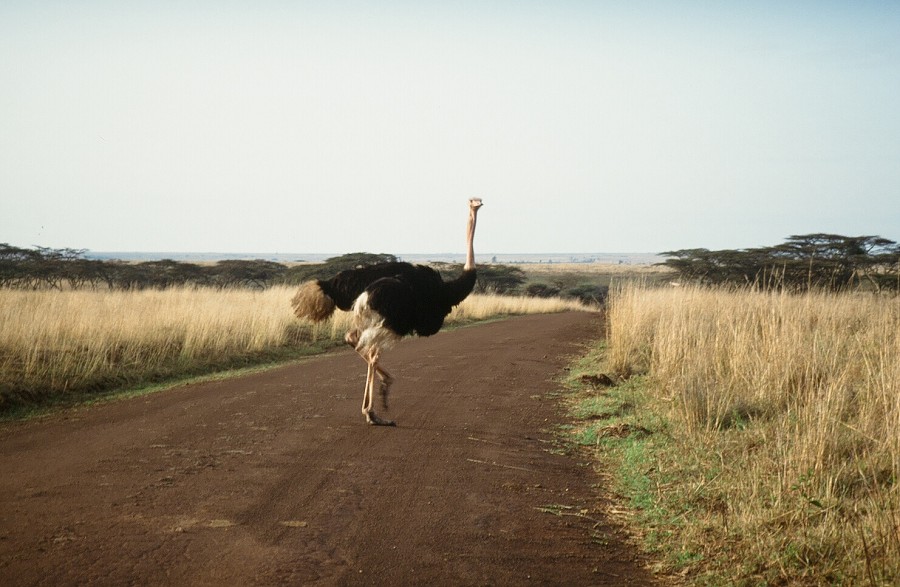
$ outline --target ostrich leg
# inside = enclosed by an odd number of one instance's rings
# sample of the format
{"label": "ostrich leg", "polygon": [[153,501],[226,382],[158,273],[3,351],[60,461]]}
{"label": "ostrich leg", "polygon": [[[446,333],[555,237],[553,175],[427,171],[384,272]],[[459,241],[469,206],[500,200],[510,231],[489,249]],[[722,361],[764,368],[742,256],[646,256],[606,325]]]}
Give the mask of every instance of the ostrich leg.
{"label": "ostrich leg", "polygon": [[[376,362],[375,370],[381,381],[380,392],[384,409],[388,410],[388,403],[387,398],[394,380],[393,376],[389,373]],[[355,349],[363,359],[369,362],[369,360],[361,349],[357,347],[359,340],[359,330],[351,330],[346,333],[345,338],[345,342]]]}
{"label": "ostrich leg", "polygon": [[395,379],[385,370],[378,365],[377,364],[376,369],[381,379],[380,393],[382,401],[382,405],[385,410],[388,410],[388,396],[391,386]]}
{"label": "ostrich leg", "polygon": [[[368,423],[372,425],[394,426],[396,422],[383,419],[377,416],[372,407],[374,390],[375,374],[379,370],[378,363],[378,353],[376,349],[371,349],[367,354],[366,360],[368,365],[367,374],[366,385],[362,410]],[[382,384],[383,401],[386,397],[386,393],[384,390],[384,384]]]}
{"label": "ostrich leg", "polygon": [[374,363],[367,359],[367,372],[364,391],[364,395],[362,407],[362,412],[366,417],[367,421],[371,422],[370,414],[371,410],[371,395],[370,393],[372,385],[374,382]]}

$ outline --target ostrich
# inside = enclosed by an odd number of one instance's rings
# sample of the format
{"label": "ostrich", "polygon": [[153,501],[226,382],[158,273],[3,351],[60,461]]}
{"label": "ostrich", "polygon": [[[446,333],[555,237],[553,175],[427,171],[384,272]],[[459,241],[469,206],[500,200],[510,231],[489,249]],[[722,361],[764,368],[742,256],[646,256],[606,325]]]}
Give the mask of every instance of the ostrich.
{"label": "ostrich", "polygon": [[474,288],[476,277],[473,245],[477,213],[483,202],[480,198],[471,198],[469,202],[466,261],[461,275],[454,280],[443,281],[439,273],[430,267],[402,262],[383,263],[340,272],[330,280],[314,280],[302,283],[292,300],[292,307],[297,316],[318,322],[328,318],[336,308],[353,311],[353,327],[345,334],[345,341],[359,353],[368,365],[362,411],[370,425],[394,426],[395,422],[378,417],[372,406],[376,373],[381,381],[380,392],[384,408],[387,409],[387,396],[394,379],[379,363],[382,349],[408,335],[429,336],[438,332],[452,308],[462,302]]}

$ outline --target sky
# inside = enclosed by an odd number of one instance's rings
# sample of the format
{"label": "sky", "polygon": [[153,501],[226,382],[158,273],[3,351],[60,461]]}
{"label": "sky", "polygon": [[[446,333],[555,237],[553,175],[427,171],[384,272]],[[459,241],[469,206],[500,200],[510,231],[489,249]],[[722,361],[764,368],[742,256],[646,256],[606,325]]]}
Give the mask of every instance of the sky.
{"label": "sky", "polygon": [[401,254],[463,252],[468,197],[483,197],[475,246],[477,253],[658,252],[690,248],[735,249],[778,244],[791,235],[824,232],[853,236],[876,235],[900,242],[900,2],[834,1],[455,1],[87,1],[0,1],[0,243],[97,251],[339,253],[363,251]]}

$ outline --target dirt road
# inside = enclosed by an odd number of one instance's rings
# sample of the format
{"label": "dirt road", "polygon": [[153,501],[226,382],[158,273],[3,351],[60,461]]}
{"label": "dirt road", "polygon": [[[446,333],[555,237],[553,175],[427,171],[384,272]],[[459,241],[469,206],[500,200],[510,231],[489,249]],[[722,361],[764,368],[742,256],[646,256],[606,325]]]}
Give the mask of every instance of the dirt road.
{"label": "dirt road", "polygon": [[646,585],[654,583],[616,525],[604,517],[593,470],[554,449],[553,430],[565,418],[551,392],[559,388],[552,380],[583,343],[599,334],[598,318],[582,313],[523,317],[405,341],[385,353],[384,364],[396,377],[389,416],[397,420],[398,428],[367,426],[360,411],[366,366],[353,351],[344,351],[238,379],[191,385],[144,397],[71,411],[37,421],[0,425],[0,585]]}

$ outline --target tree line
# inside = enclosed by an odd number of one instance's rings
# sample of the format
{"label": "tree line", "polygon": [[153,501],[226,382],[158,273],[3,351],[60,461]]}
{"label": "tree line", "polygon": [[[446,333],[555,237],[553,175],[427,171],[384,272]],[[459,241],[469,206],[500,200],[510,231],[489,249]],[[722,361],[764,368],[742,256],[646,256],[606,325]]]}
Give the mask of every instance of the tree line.
{"label": "tree line", "polygon": [[[295,285],[310,279],[328,279],[343,270],[377,263],[398,261],[397,257],[389,254],[352,253],[330,258],[322,263],[286,264],[265,260],[225,260],[210,264],[198,264],[167,259],[142,262],[130,262],[90,259],[85,256],[87,251],[82,249],[35,247],[28,250],[0,242],[0,287],[24,289],[58,289],[105,288],[116,290],[164,289],[169,287],[189,285],[226,288],[238,287],[263,289],[275,285]],[[479,266],[476,292],[513,293],[525,282],[525,273],[518,267],[502,265]],[[434,265],[445,279],[453,278],[462,271],[462,264],[438,263]]]}
{"label": "tree line", "polygon": [[0,287],[27,289],[53,289],[108,288],[112,290],[125,290],[155,288],[159,289],[179,285],[196,285],[226,287],[268,287],[287,269],[282,264],[261,260],[250,261],[236,260],[221,261],[213,265],[200,265],[166,259],[135,263],[85,258],[86,250],[81,249],[36,247],[29,249],[0,244]]}
{"label": "tree line", "polygon": [[790,236],[784,243],[775,246],[735,250],[686,249],[662,253],[668,259],[660,264],[674,269],[680,280],[709,285],[747,285],[767,289],[780,289],[792,291],[805,291],[813,289],[832,291],[870,290],[875,292],[900,291],[900,244],[878,236],[864,236],[852,237],[822,233]]}

